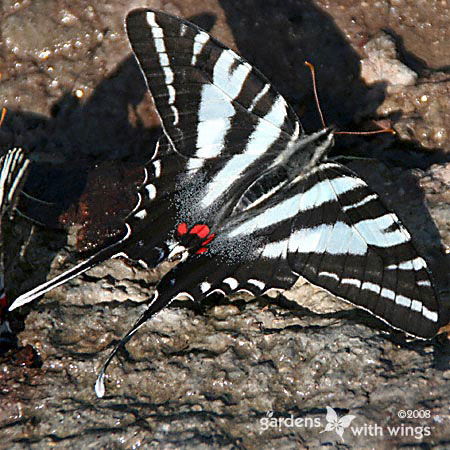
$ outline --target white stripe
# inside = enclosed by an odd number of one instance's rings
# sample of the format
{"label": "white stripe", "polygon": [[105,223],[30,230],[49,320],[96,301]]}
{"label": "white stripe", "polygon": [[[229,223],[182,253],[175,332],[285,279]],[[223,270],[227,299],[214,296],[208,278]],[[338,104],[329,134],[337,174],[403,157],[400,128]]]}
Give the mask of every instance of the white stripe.
{"label": "white stripe", "polygon": [[174,75],[172,70],[168,67],[162,67],[165,77],[166,84],[169,85],[174,82]]}
{"label": "white stripe", "polygon": [[10,169],[12,161],[13,161],[12,156],[15,150],[11,151],[9,151],[3,158],[1,171],[0,174],[0,204],[3,205],[5,194],[5,185],[6,187],[8,177],[10,173]]}
{"label": "white stripe", "polygon": [[239,284],[237,280],[231,277],[225,278],[222,282],[226,284],[233,290],[234,290],[238,287],[238,283]]}
{"label": "white stripe", "polygon": [[194,158],[190,158],[187,164],[187,172],[192,171],[194,172],[201,168],[203,165],[205,160],[204,159]]}
{"label": "white stripe", "polygon": [[138,191],[137,196],[138,198],[135,206],[131,212],[130,215],[132,215],[137,211],[138,211],[142,202],[142,196]]}
{"label": "white stripe", "polygon": [[267,258],[276,259],[287,254],[287,249],[288,239],[270,243],[259,249],[259,251],[262,251],[261,256]]}
{"label": "white stripe", "polygon": [[264,120],[272,124],[280,129],[284,122],[287,115],[287,105],[284,99],[279,95],[272,106],[270,111],[264,116]]}
{"label": "white stripe", "polygon": [[335,280],[339,281],[339,277],[334,273],[332,273],[325,271],[321,271],[323,272],[319,272],[318,276],[324,276],[335,279]]}
{"label": "white stripe", "polygon": [[[164,68],[164,67],[168,68],[165,70],[170,70],[170,72],[173,76],[173,72],[169,69],[170,65],[169,59],[167,53],[158,53],[160,65]],[[167,78],[166,76],[166,83],[168,83]],[[167,72],[165,71],[164,71],[165,73]]]}
{"label": "white stripe", "polygon": [[239,235],[247,235],[251,234],[256,230],[265,228],[284,220],[294,217],[298,212],[298,205],[302,194],[297,194],[279,203],[271,208],[267,209],[257,216],[243,223],[230,232],[231,237]]}
{"label": "white stripe", "polygon": [[354,225],[367,244],[382,247],[389,247],[410,241],[410,236],[406,229],[400,225],[400,228],[392,231],[385,231],[394,224],[398,224],[398,219],[391,212],[379,217],[363,220],[355,224]]}
{"label": "white stripe", "polygon": [[167,87],[169,94],[169,99],[168,101],[171,106],[174,102],[176,93],[174,87],[172,85],[168,85]]}
{"label": "white stripe", "polygon": [[147,11],[146,17],[147,23],[152,27],[159,27],[159,26],[156,22],[155,17],[155,13],[150,11],[148,13]]}
{"label": "white stripe", "polygon": [[251,66],[246,63],[240,63],[231,74],[230,70],[233,64],[238,58],[231,50],[224,50],[216,62],[213,72],[213,84],[207,84],[203,86],[198,116],[199,122],[197,132],[197,146],[198,150],[195,156],[199,158],[212,158],[218,156],[223,148],[225,136],[229,129],[231,124],[230,118],[234,116],[235,110],[230,100],[234,100],[239,94],[245,80],[251,70]]}
{"label": "white stripe", "polygon": [[198,158],[213,158],[219,155],[223,148],[225,136],[230,127],[230,119],[235,113],[234,107],[230,102],[226,95],[214,86],[207,84],[202,87],[201,99],[198,116],[197,143],[197,151],[195,156]]}
{"label": "white stripe", "polygon": [[427,265],[424,259],[420,257],[416,257],[412,262],[414,270],[419,271],[417,270],[423,269],[427,267]]}
{"label": "white stripe", "polygon": [[[401,295],[397,295],[395,299],[395,303],[408,308],[411,306],[411,299]],[[412,307],[413,311],[416,303],[417,304],[420,305],[418,310],[416,311],[420,311],[421,309],[421,303],[417,301],[414,301]]]}
{"label": "white stripe", "polygon": [[[411,309],[415,311],[420,312],[422,311],[423,305],[420,301],[414,300],[413,300],[411,304]],[[406,297],[401,297],[404,298]],[[409,300],[411,299],[406,299]]]}
{"label": "white stripe", "polygon": [[[10,204],[12,204],[16,190],[24,175],[30,162],[27,158],[24,161],[24,156],[21,148],[15,148],[7,153],[12,159],[12,166],[8,174],[8,183],[10,183],[12,178],[12,184],[10,184],[7,194],[7,199]],[[1,197],[1,203],[3,204],[4,199],[3,197],[4,193],[2,192]],[[14,171],[20,166],[21,166],[16,174],[14,175]],[[2,183],[2,191],[4,187]]]}
{"label": "white stripe", "polygon": [[365,197],[365,198],[358,202],[350,205],[345,206],[342,208],[344,212],[354,208],[357,208],[373,200],[378,198],[378,195],[376,194],[372,194]]}
{"label": "white stripe", "polygon": [[172,105],[171,108],[174,116],[173,121],[173,125],[178,125],[179,121],[179,116],[177,108]]}
{"label": "white stripe", "polygon": [[[247,77],[251,71],[251,67],[248,63],[244,62],[231,50],[223,50],[214,67],[213,78],[213,83],[222,90],[233,100],[238,96]],[[232,66],[235,66],[233,71],[231,72]]]}
{"label": "white stripe", "polygon": [[337,195],[339,195],[358,188],[367,186],[365,182],[358,178],[344,176],[332,179],[328,179]]}
{"label": "white stripe", "polygon": [[205,293],[210,290],[211,286],[211,284],[205,281],[200,284],[200,291],[203,293]]}
{"label": "white stripe", "polygon": [[247,281],[248,283],[253,285],[262,290],[265,288],[265,283],[259,280],[253,279],[248,279]]}
{"label": "white stripe", "polygon": [[[155,42],[155,45],[158,51],[158,42],[156,41],[161,41],[163,37],[163,30],[157,25],[153,27],[152,28],[152,34],[154,38]],[[164,46],[164,43],[163,44]]]}
{"label": "white stripe", "polygon": [[341,282],[343,284],[348,284],[356,286],[358,288],[362,287],[361,286],[361,281],[357,279],[351,278],[343,278]]}
{"label": "white stripe", "polygon": [[207,297],[215,293],[219,293],[223,295],[224,296],[228,295],[222,290],[217,288],[218,289],[215,289],[211,291],[207,294]]}
{"label": "white stripe", "polygon": [[145,269],[149,269],[149,266],[148,265],[144,260],[140,259],[137,262]]}
{"label": "white stripe", "polygon": [[414,259],[401,262],[400,264],[392,264],[386,267],[386,269],[391,270],[397,269],[404,270],[413,270],[417,271],[419,270],[427,267],[426,263],[424,259],[420,257],[419,257],[414,258]]}
{"label": "white stripe", "polygon": [[297,119],[295,122],[295,126],[293,134],[290,140],[290,144],[292,144],[296,142],[299,136],[300,132],[300,124]]}
{"label": "white stripe", "polygon": [[145,185],[147,183],[148,179],[148,171],[146,167],[142,168],[144,169],[144,178],[141,185]]}
{"label": "white stripe", "polygon": [[[266,210],[261,214],[246,222],[232,231],[231,235],[250,234],[256,229],[266,228],[282,220],[293,218],[299,211],[303,212],[318,207],[330,201],[337,200],[336,196],[365,185],[363,181],[350,177],[341,177],[334,180],[325,180],[316,184],[306,191],[293,196]],[[320,252],[327,251],[334,254],[343,254],[348,252],[354,254],[365,254],[367,250],[367,245],[361,237],[348,225],[342,222],[338,222],[334,225],[320,225],[314,228],[298,230],[300,240],[312,240],[306,243],[305,250],[297,250],[303,253],[311,251]],[[325,246],[323,237],[321,250],[314,250],[322,233],[327,235],[332,232],[337,238],[331,242],[329,247]],[[205,206],[211,203],[216,196],[217,189],[212,190],[213,186],[207,193],[211,195],[207,199],[208,203],[204,199],[201,203]],[[223,181],[225,167],[218,173]],[[329,184],[333,184],[333,190]],[[237,176],[234,172],[232,175]]]}
{"label": "white stripe", "polygon": [[[146,18],[147,22],[150,26],[151,32],[154,39],[154,43],[158,56],[160,65],[162,68],[165,78],[166,87],[170,96],[168,100],[169,105],[174,105],[176,93],[172,84],[174,80],[174,73],[170,67],[170,63],[164,41],[164,33],[162,28],[157,24],[154,12],[147,12]],[[174,115],[173,124],[177,126],[179,119],[178,111],[175,106],[171,106]]]}
{"label": "white stripe", "polygon": [[146,191],[147,190],[149,198],[152,200],[156,197],[157,191],[154,185],[153,184],[149,184],[145,186]]}
{"label": "white stripe", "polygon": [[[163,38],[162,28],[152,28],[152,34],[154,38],[154,42],[156,50],[159,53],[166,53],[166,50]],[[159,37],[156,36],[158,35]]]}
{"label": "white stripe", "polygon": [[437,322],[438,320],[438,316],[437,312],[431,311],[424,306],[422,312],[423,316],[430,320],[434,322]]}
{"label": "white stripe", "polygon": [[252,111],[261,98],[268,92],[270,88],[270,84],[267,83],[263,88],[256,96],[250,105],[248,109],[250,111]]}
{"label": "white stripe", "polygon": [[364,290],[369,290],[377,294],[379,294],[381,289],[382,288],[378,285],[367,281],[363,283],[361,288]]}
{"label": "white stripe", "polygon": [[154,174],[155,178],[159,178],[161,174],[161,161],[159,160],[157,160],[153,162],[154,170]]}
{"label": "white stripe", "polygon": [[391,290],[386,288],[382,288],[381,292],[381,296],[382,296],[391,300],[394,300],[396,295],[394,291]]}
{"label": "white stripe", "polygon": [[184,291],[179,293],[175,296],[170,299],[171,302],[177,300],[183,300],[186,298],[187,298],[191,301],[195,301],[194,297],[190,294],[189,293]]}
{"label": "white stripe", "polygon": [[198,32],[194,39],[193,49],[193,53],[191,61],[191,65],[195,65],[197,61],[197,56],[198,56],[209,39],[209,35],[206,33],[202,32]]}
{"label": "white stripe", "polygon": [[422,286],[431,286],[431,282],[428,280],[419,280],[418,282],[417,280],[417,285]]}
{"label": "white stripe", "polygon": [[287,178],[286,180],[282,181],[278,184],[265,193],[265,194],[261,195],[251,203],[247,204],[243,210],[244,211],[248,210],[248,209],[252,208],[266,200],[268,198],[272,196],[276,192],[282,188],[288,181]]}
{"label": "white stripe", "polygon": [[344,176],[342,177],[330,180],[328,179],[317,183],[303,193],[302,198],[301,196],[299,207],[301,212],[314,208],[319,207],[325,203],[332,201],[336,201],[338,196],[342,194],[353,190],[365,185],[365,183],[356,178]]}
{"label": "white stripe", "polygon": [[134,215],[135,217],[141,220],[145,218],[147,215],[147,211],[144,209],[138,212]]}
{"label": "white stripe", "polygon": [[[376,284],[365,281],[362,285],[362,289],[369,290],[386,298],[393,301],[395,297],[395,303],[402,306],[410,309],[414,311],[421,312],[424,317],[434,322],[437,322],[438,318],[437,312],[431,311],[423,305],[420,301],[411,299],[402,295],[395,295],[395,292],[391,290],[386,288],[382,288],[380,292],[380,286]],[[356,279],[345,278],[340,282],[343,284],[350,284],[354,285],[358,287],[362,284],[360,281]],[[319,275],[327,273],[326,272],[322,272]]]}
{"label": "white stripe", "polygon": [[302,253],[308,253],[312,252],[316,253],[345,254],[349,253],[353,255],[364,255],[367,251],[367,245],[361,238],[350,226],[342,222],[337,222],[333,225],[324,224],[311,228],[305,228],[298,230],[291,234],[290,245],[290,250]]}
{"label": "white stripe", "polygon": [[249,294],[253,296],[256,295],[253,292],[249,290],[244,288],[241,288],[237,290],[236,293],[245,293]]}

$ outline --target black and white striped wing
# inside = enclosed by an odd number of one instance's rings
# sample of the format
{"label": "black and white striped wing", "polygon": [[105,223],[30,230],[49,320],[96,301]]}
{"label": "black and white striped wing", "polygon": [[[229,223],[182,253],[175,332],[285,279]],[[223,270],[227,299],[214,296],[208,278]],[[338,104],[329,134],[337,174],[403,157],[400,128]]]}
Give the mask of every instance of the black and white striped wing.
{"label": "black and white striped wing", "polygon": [[426,262],[418,253],[412,242],[410,234],[394,213],[388,211],[374,192],[369,189],[366,183],[345,167],[332,164],[320,166],[308,180],[300,201],[300,211],[294,220],[291,235],[288,240],[288,260],[291,268],[312,283],[322,287],[337,296],[367,310],[394,327],[401,329],[412,335],[428,338],[434,336],[442,324],[439,319],[439,306]]}
{"label": "black and white striped wing", "polygon": [[[244,151],[257,157],[271,149],[275,159],[277,148],[284,148],[290,140],[298,138],[301,131],[301,126],[294,112],[261,73],[228,48],[191,23],[164,13],[150,10],[134,10],[127,16],[126,25],[131,45],[144,75],[161,119],[163,128],[173,148],[180,154],[188,158],[208,159],[222,157],[226,158]],[[196,160],[187,161],[188,168],[196,169]]]}
{"label": "black and white striped wing", "polygon": [[18,197],[20,193],[25,180],[28,169],[29,161],[20,148],[12,148],[0,159],[0,341],[2,335],[10,332],[8,323],[4,318],[4,314],[8,307],[4,283],[4,255],[3,244],[2,221],[5,214],[12,214]]}
{"label": "black and white striped wing", "polygon": [[229,240],[241,241],[244,247],[240,257],[228,257],[220,242],[201,258],[193,258],[180,265],[165,277],[158,288],[161,304],[183,295],[199,300],[214,292],[221,292],[226,295],[242,290],[258,295],[270,289],[289,289],[301,275],[312,283],[372,313],[385,322],[412,335],[425,338],[433,337],[442,325],[437,300],[425,260],[419,256],[411,240],[411,236],[396,215],[386,210],[376,194],[368,188],[365,182],[348,169],[338,164],[322,164],[304,179],[295,181],[249,219],[228,225],[217,234]]}
{"label": "black and white striped wing", "polygon": [[7,211],[12,212],[16,203],[19,192],[20,193],[25,180],[29,165],[29,161],[24,154],[22,149],[18,148],[12,148],[1,158],[0,165],[0,215],[3,216]]}

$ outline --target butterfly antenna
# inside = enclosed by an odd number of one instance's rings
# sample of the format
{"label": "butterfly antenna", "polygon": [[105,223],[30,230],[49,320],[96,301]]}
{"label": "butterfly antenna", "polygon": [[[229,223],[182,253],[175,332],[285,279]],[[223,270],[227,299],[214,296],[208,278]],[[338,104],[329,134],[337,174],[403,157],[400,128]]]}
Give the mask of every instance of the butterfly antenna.
{"label": "butterfly antenna", "polygon": [[[312,78],[313,88],[314,95],[318,111],[319,112],[323,128],[327,128],[320,105],[317,91],[317,87],[315,73],[315,69],[312,63],[305,61],[305,65],[310,69]],[[395,130],[391,128],[382,128],[382,129],[370,131],[335,131],[334,134],[349,135],[369,135],[387,133],[396,134]]]}
{"label": "butterfly antenna", "polygon": [[315,69],[312,63],[305,61],[305,65],[310,69],[312,79],[314,96],[315,98],[317,108],[321,119],[322,125],[324,129],[327,128],[320,105],[319,99],[318,96],[316,82]]}
{"label": "butterfly antenna", "polygon": [[150,305],[146,311],[141,315],[132,327],[113,349],[103,364],[98,375],[95,385],[95,392],[98,398],[102,398],[105,393],[104,379],[107,368],[119,349],[126,345],[126,344],[142,325],[167,305],[168,301],[166,300],[159,299],[158,291],[155,291],[152,303]]}
{"label": "butterfly antenna", "polygon": [[395,135],[396,133],[395,129],[389,128],[381,128],[383,129],[368,131],[352,131],[354,132],[348,131],[337,131],[333,133],[336,135],[338,134],[343,135],[372,135],[376,134],[389,133]]}

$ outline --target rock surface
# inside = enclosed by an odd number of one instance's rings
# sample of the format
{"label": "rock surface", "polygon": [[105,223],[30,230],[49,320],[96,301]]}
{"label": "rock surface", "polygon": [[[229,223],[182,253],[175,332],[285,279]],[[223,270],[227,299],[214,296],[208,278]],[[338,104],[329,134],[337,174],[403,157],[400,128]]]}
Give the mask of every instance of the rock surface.
{"label": "rock surface", "polygon": [[[450,348],[447,340],[409,341],[372,318],[301,281],[281,298],[212,298],[200,309],[189,302],[173,303],[138,332],[108,370],[105,399],[97,400],[93,391],[96,374],[114,342],[124,334],[146,306],[143,305],[159,275],[128,266],[121,260],[110,261],[48,294],[12,318],[21,347],[0,359],[0,448],[447,448],[450,438]],[[35,167],[27,188],[44,200],[68,199],[51,218],[55,225],[69,225],[69,231],[53,231],[31,224],[20,217],[7,226],[7,282],[11,299],[71,265],[77,248],[94,246],[105,231],[99,221],[89,225],[104,231],[91,234],[79,230],[92,216],[90,208],[109,208],[90,193],[100,177],[105,193],[116,180],[108,179],[114,160],[137,171],[157,135],[158,122],[124,35],[123,20],[128,10],[146,4],[196,21],[261,69],[295,108],[309,132],[320,127],[313,100],[310,78],[302,62],[307,59],[315,64],[322,107],[329,123],[361,129],[370,125],[370,119],[388,119],[401,138],[342,140],[336,152],[355,147],[358,156],[373,156],[376,160],[351,162],[411,230],[421,251],[431,260],[443,302],[447,302],[447,258],[440,248],[449,246],[450,133],[448,68],[450,64],[449,13],[440,1],[116,1],[86,6],[86,1],[4,1],[0,26],[0,98],[10,111],[0,134],[2,148],[21,144],[31,152]],[[360,80],[360,61],[369,58],[366,44],[386,28],[397,48],[388,55],[400,68],[407,67],[418,75],[415,84],[381,81],[368,87]],[[327,405],[342,416],[355,415],[342,438],[334,431],[323,432],[327,424]],[[46,208],[41,219],[51,221]],[[50,175],[55,192],[48,188]],[[121,207],[125,215],[129,199]]]}

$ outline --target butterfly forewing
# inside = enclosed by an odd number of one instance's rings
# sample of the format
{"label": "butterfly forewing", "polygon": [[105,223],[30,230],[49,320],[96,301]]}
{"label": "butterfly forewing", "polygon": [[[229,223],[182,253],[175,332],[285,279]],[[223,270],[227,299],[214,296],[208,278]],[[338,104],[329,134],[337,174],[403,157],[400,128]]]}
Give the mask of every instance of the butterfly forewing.
{"label": "butterfly forewing", "polygon": [[163,13],[146,10],[135,10],[127,16],[127,31],[132,47],[141,67],[161,118],[164,130],[177,152],[189,157],[207,158],[225,157],[242,152],[248,143],[261,144],[264,138],[264,145],[251,145],[252,153],[256,155],[266,152],[270,146],[274,146],[274,158],[276,148],[285,146],[293,137],[300,135],[300,124],[295,114],[285,101],[271,86],[265,77],[235,53],[192,24]]}

